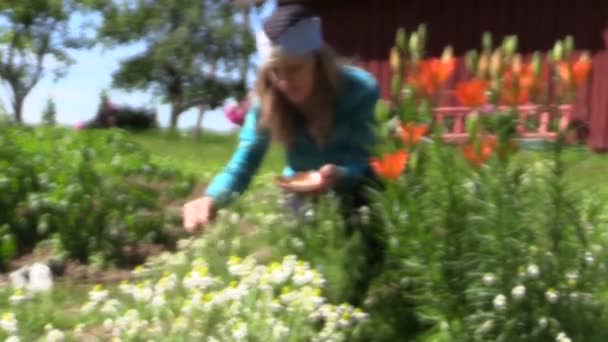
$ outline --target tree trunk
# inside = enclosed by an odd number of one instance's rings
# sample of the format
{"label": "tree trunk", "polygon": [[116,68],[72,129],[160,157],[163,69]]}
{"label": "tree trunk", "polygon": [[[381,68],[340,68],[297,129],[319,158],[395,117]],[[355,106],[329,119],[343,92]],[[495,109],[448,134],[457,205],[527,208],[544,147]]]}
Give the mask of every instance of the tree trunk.
{"label": "tree trunk", "polygon": [[177,129],[178,118],[181,110],[180,105],[181,101],[173,101],[172,103],[171,112],[170,123],[170,127],[169,127],[171,131],[176,131]]}
{"label": "tree trunk", "polygon": [[22,124],[23,122],[22,111],[25,98],[24,96],[15,95],[14,98],[13,106],[15,122],[18,124]]}
{"label": "tree trunk", "polygon": [[195,139],[199,139],[201,137],[203,128],[202,129],[202,124],[205,111],[205,107],[204,105],[200,105],[199,107],[199,111],[197,120],[194,132],[194,137]]}

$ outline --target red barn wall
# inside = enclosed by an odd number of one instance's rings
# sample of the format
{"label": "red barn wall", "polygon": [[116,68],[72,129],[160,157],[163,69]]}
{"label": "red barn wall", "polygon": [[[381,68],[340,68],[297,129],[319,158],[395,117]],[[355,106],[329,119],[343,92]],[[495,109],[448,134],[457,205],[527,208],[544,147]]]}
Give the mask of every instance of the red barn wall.
{"label": "red barn wall", "polygon": [[[457,55],[463,55],[467,50],[480,48],[482,32],[487,31],[492,33],[496,42],[506,35],[517,34],[521,52],[544,51],[551,49],[555,41],[569,35],[574,35],[577,49],[596,52],[604,48],[600,32],[608,22],[608,0],[396,0],[308,0],[308,4],[323,20],[323,27],[326,40],[343,56],[354,59],[358,64],[372,72],[378,80],[384,97],[388,98],[390,83],[390,69],[387,61],[388,51],[393,44],[396,31],[400,26],[411,32],[421,23],[426,23],[428,30],[428,54],[439,55],[447,45],[452,45]],[[601,137],[606,144],[590,144],[595,150],[608,150],[608,109],[604,112],[590,113],[585,106],[585,101],[599,101],[589,97],[588,91],[594,94],[605,94],[608,104],[608,74],[606,82],[594,82],[596,88],[606,87],[605,91],[599,89],[583,90],[585,100],[577,101],[576,118],[592,127],[589,140],[598,141]],[[467,75],[463,63],[459,61],[454,77],[449,81],[453,84]],[[453,99],[447,94],[442,101],[443,106],[455,104]],[[600,128],[600,121],[607,123]]]}

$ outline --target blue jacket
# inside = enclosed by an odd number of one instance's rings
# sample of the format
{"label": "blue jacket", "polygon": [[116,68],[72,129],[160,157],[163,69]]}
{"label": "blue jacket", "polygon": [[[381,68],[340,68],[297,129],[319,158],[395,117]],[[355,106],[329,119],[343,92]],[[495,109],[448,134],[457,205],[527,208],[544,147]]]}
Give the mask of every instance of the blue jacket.
{"label": "blue jacket", "polygon": [[[334,164],[341,168],[344,175],[337,187],[337,192],[346,191],[361,180],[368,171],[371,148],[375,142],[375,106],[379,96],[378,84],[372,75],[361,69],[349,65],[341,68],[342,88],[335,105],[333,128],[325,148],[321,149],[315,143],[303,125],[297,125],[293,147],[286,151],[287,166],[282,174],[288,176],[301,171],[315,170],[326,164]],[[224,170],[212,180],[206,191],[206,195],[213,197],[217,205],[227,205],[234,193],[240,193],[246,190],[253,176],[259,167],[269,146],[270,133],[258,128],[258,120],[259,106],[254,106],[246,115],[245,122],[241,130],[238,147]]]}

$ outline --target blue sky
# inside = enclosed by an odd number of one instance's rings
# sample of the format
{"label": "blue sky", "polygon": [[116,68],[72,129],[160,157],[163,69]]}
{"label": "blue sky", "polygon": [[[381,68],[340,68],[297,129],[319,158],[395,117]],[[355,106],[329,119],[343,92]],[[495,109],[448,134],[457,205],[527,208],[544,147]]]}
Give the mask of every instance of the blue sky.
{"label": "blue sky", "polygon": [[[50,96],[55,101],[57,109],[57,122],[70,125],[93,118],[99,103],[99,96],[102,90],[107,89],[112,102],[119,104],[157,108],[159,124],[166,126],[169,120],[169,109],[168,105],[163,105],[148,92],[127,92],[111,89],[111,75],[118,67],[120,60],[135,54],[142,49],[142,45],[133,45],[105,51],[100,47],[85,51],[75,51],[70,55],[77,61],[69,70],[66,76],[55,82],[52,76],[47,76],[42,79],[27,97],[24,107],[24,120],[28,123],[38,123],[47,100]],[[221,131],[229,131],[236,128],[224,118],[222,109],[207,112],[204,118],[203,125],[206,129]],[[181,114],[179,121],[179,128],[185,128],[191,127],[196,123],[197,113],[195,109]],[[261,18],[267,16],[275,5],[273,0],[261,10],[261,16],[252,15],[252,24],[254,29],[259,29]],[[5,108],[9,109],[8,89],[4,83],[0,89],[0,100]],[[78,24],[73,24],[74,29],[78,29]]]}

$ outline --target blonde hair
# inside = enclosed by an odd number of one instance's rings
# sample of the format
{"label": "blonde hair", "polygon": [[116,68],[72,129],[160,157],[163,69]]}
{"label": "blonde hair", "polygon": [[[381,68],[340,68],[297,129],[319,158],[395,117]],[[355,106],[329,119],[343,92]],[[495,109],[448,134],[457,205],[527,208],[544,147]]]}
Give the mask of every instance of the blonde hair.
{"label": "blonde hair", "polygon": [[[310,119],[310,133],[317,144],[322,147],[326,144],[332,126],[334,105],[340,90],[339,77],[339,69],[341,64],[331,48],[325,46],[314,54],[314,82],[312,103],[315,109],[313,115]],[[295,108],[279,91],[274,85],[271,79],[269,63],[265,63],[259,70],[255,87],[255,95],[260,104],[260,117],[259,124],[260,128],[269,130],[273,140],[277,141],[287,148],[291,147],[294,141],[295,132],[294,121]]]}

